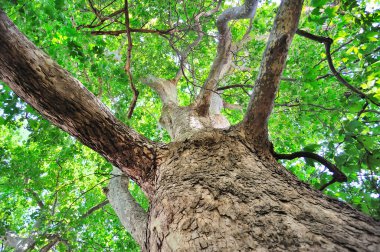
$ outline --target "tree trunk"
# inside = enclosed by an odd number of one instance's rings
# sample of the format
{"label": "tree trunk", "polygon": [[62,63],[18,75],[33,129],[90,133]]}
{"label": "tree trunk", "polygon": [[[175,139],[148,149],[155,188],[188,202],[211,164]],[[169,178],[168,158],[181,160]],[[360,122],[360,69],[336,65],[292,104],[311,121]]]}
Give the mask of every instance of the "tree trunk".
{"label": "tree trunk", "polygon": [[[165,80],[150,78],[147,84],[159,92],[164,104],[162,122],[172,136],[175,142],[165,145],[152,143],[122,123],[92,94],[78,81],[61,68],[17,30],[13,23],[0,10],[0,79],[7,83],[21,98],[30,104],[51,122],[71,134],[102,155],[141,185],[150,198],[151,206],[147,225],[133,225],[141,240],[145,239],[144,227],[148,226],[146,241],[142,243],[145,251],[362,251],[380,251],[380,224],[343,203],[329,198],[310,188],[280,166],[265,147],[258,150],[252,146],[267,146],[267,120],[270,114],[289,45],[298,23],[298,15],[290,11],[296,8],[293,2],[298,3],[297,10],[301,11],[302,1],[283,1],[279,13],[284,13],[277,20],[273,34],[285,34],[285,36],[271,36],[263,62],[261,83],[251,104],[243,126],[230,131],[209,129],[228,127],[228,123],[220,112],[223,102],[207,94],[208,113],[194,113],[205,108],[202,104],[195,110],[193,104],[183,109],[178,106],[175,86]],[[129,196],[116,186],[109,194],[123,201],[122,195]],[[119,206],[120,212],[134,213],[121,208],[128,208],[132,204],[112,204]],[[285,20],[292,20],[292,26],[282,24]],[[146,218],[140,217],[134,220],[143,222]],[[260,110],[259,106],[264,104],[266,110]],[[143,215],[142,211],[136,210],[139,216]],[[268,91],[266,95],[260,95],[262,91]],[[252,4],[258,1],[246,1]]]}
{"label": "tree trunk", "polygon": [[168,144],[158,156],[159,163],[156,184],[156,193],[151,203],[148,240],[145,249],[149,251],[315,251],[380,251],[380,229],[378,223],[360,213],[346,204],[330,198],[304,184],[275,161],[273,157],[262,155],[249,147],[242,136],[236,133],[223,131],[198,132],[189,140]]}

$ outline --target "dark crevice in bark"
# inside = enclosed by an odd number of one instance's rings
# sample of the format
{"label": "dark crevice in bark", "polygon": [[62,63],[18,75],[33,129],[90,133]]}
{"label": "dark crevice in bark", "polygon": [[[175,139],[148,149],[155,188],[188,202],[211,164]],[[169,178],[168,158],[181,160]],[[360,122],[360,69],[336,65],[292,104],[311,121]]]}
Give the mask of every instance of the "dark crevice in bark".
{"label": "dark crevice in bark", "polygon": [[245,251],[267,250],[274,251],[343,251],[349,248],[366,251],[375,251],[380,245],[380,233],[379,224],[343,203],[325,196],[321,192],[313,190],[306,184],[300,181],[272,158],[258,155],[255,150],[245,143],[244,136],[234,131],[219,131],[198,132],[191,139],[181,142],[172,143],[160,151],[156,195],[151,204],[149,244],[151,251],[199,251],[203,249],[211,251],[234,251],[238,249]]}

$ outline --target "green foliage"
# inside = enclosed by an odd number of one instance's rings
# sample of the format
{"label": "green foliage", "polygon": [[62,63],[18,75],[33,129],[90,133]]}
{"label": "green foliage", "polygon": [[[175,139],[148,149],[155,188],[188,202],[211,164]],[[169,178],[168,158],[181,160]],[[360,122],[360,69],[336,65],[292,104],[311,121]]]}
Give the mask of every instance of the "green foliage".
{"label": "green foliage", "polygon": [[[111,167],[104,159],[69,136],[52,126],[13,94],[7,86],[0,83],[0,237],[8,230],[27,236],[37,228],[40,233],[36,247],[40,248],[47,243],[47,234],[57,234],[70,245],[59,243],[56,250],[63,251],[69,246],[75,251],[137,251],[138,247],[122,227],[110,206],[106,206],[83,220],[79,217],[106,198],[102,190],[108,183]],[[315,152],[335,163],[348,177],[348,183],[334,183],[325,190],[326,194],[352,204],[367,214],[380,219],[380,113],[378,107],[348,90],[330,74],[323,45],[295,36],[283,76],[292,79],[282,81],[274,110],[270,120],[270,137],[278,153],[289,153],[302,150]],[[167,133],[158,125],[161,104],[157,95],[150,89],[139,82],[140,78],[150,74],[169,79],[174,77],[178,69],[178,57],[166,39],[155,34],[132,33],[134,43],[132,61],[133,75],[140,93],[136,109],[131,120],[127,120],[127,111],[133,96],[124,69],[126,54],[126,36],[92,36],[89,29],[77,30],[75,26],[90,24],[94,18],[87,1],[48,0],[24,1],[0,0],[1,7],[28,37],[100,98],[115,114],[118,118],[152,140],[166,142],[170,140]],[[379,10],[369,10],[369,1],[312,1],[307,1],[299,27],[315,34],[331,37],[334,41],[332,49],[334,65],[348,82],[380,102]],[[174,1],[135,1],[131,1],[131,27],[163,30],[168,29],[168,24],[181,20],[177,28],[181,31],[173,46],[180,49],[186,48],[198,35],[189,29],[194,15],[200,11],[212,8],[213,1],[186,1],[186,7]],[[258,72],[261,58],[277,7],[269,1],[259,8],[250,33],[253,39],[233,57],[237,68],[250,67],[250,71],[232,71],[219,85],[224,86],[236,84],[253,85]],[[206,78],[216,50],[216,31],[214,18],[205,18],[201,23],[206,35],[189,56],[186,77],[179,82],[179,97],[181,105],[188,105]],[[312,160],[300,159],[284,162],[285,166],[302,180],[318,188],[332,178],[325,168]],[[227,89],[222,95],[226,102],[248,107],[250,88]],[[250,21],[242,20],[233,22],[231,29],[235,41],[241,39]],[[113,2],[104,11],[109,14],[123,7],[123,1],[94,1],[99,9]],[[130,182],[130,191],[144,208],[148,209],[148,201],[136,184]],[[223,111],[233,125],[241,121],[244,111],[227,110]],[[109,25],[106,30],[125,29],[122,22]],[[222,10],[234,5],[236,1],[225,1]],[[40,199],[44,204],[43,209],[37,205]],[[380,7],[372,1],[373,6]]]}

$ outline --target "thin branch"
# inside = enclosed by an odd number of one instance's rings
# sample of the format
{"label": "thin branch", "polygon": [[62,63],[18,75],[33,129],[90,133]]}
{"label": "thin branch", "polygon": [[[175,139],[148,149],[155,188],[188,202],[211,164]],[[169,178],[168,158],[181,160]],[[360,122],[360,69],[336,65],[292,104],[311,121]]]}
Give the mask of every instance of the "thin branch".
{"label": "thin branch", "polygon": [[186,61],[188,56],[193,49],[199,45],[199,44],[202,40],[204,36],[204,34],[200,20],[202,18],[210,17],[211,16],[218,11],[221,5],[222,1],[223,0],[218,0],[217,6],[214,8],[206,12],[201,12],[194,16],[193,20],[194,20],[195,24],[194,25],[196,33],[197,31],[197,36],[195,40],[187,46],[185,50],[181,51],[180,51],[174,47],[173,43],[169,41],[169,42],[171,46],[176,52],[180,60],[180,68],[175,77],[173,81],[177,83],[182,76],[184,76],[184,64]]}
{"label": "thin branch", "polygon": [[[354,41],[354,39],[351,39],[346,42],[342,44],[337,48],[331,52],[331,56],[332,55],[347,45]],[[323,62],[327,60],[327,58],[324,58],[320,60],[314,67],[314,68],[321,64]]]}
{"label": "thin branch", "polygon": [[109,200],[104,200],[104,201],[98,204],[91,208],[85,213],[80,217],[80,219],[84,219],[91,215],[94,212],[102,208],[109,203]]}
{"label": "thin branch", "polygon": [[55,213],[56,206],[58,201],[58,190],[57,190],[59,182],[61,171],[62,173],[63,168],[60,164],[58,159],[57,158],[56,163],[59,167],[59,170],[58,170],[56,179],[55,188],[56,189],[54,195],[54,200],[51,211],[51,215],[54,215]]}
{"label": "thin branch", "polygon": [[24,189],[31,194],[36,201],[40,209],[43,209],[45,205],[44,205],[43,201],[42,201],[37,193],[31,189],[27,188],[28,189]]}
{"label": "thin branch", "polygon": [[129,77],[129,80],[130,86],[133,92],[133,98],[132,100],[129,108],[127,116],[129,120],[132,116],[135,107],[137,102],[137,100],[139,93],[134,84],[132,75],[131,70],[131,65],[132,49],[133,45],[132,40],[130,29],[129,11],[128,6],[128,0],[125,0],[125,10],[124,8],[125,14],[125,24],[127,32],[128,47],[127,52],[127,58],[125,68],[125,70]]}
{"label": "thin branch", "polygon": [[251,85],[245,85],[241,84],[237,84],[235,85],[231,85],[220,87],[217,88],[217,91],[228,90],[226,89],[241,88],[252,88],[255,86]]}
{"label": "thin branch", "polygon": [[[173,28],[165,30],[157,30],[138,28],[130,28],[129,31],[131,33],[146,33],[162,35],[171,34],[177,31],[175,30],[177,29]],[[128,32],[128,30],[122,30],[108,31],[104,31],[98,30],[100,31],[90,31],[91,35],[109,35],[118,36],[122,34],[127,34]]]}
{"label": "thin branch", "polygon": [[363,112],[364,114],[365,109],[368,107],[369,103],[366,101],[363,106],[361,110],[357,113],[356,119],[357,121],[360,117]]}
{"label": "thin branch", "polygon": [[[109,6],[107,6],[101,10],[99,10],[96,8],[91,0],[88,0],[89,3],[91,11],[95,14],[96,18],[88,25],[80,25],[75,28],[78,30],[85,28],[95,28],[101,26],[105,21],[110,20],[113,22],[111,23],[115,22],[118,17],[115,17],[123,13],[124,12],[124,8],[122,9],[120,9],[106,16],[103,16],[101,12],[106,8]],[[95,24],[94,24],[96,20],[99,20],[99,22]]]}
{"label": "thin branch", "polygon": [[[379,51],[380,51],[380,46],[378,47],[372,51],[367,53],[363,55],[363,58],[365,58]],[[321,76],[319,76],[315,79],[318,80],[326,78],[330,76],[334,76],[333,74],[329,73]],[[347,69],[347,66],[344,66],[340,68],[338,72],[341,73],[343,70]],[[358,62],[361,60],[359,59],[355,59],[357,60],[352,61],[353,64]]]}
{"label": "thin branch", "polygon": [[347,178],[345,174],[338,169],[336,165],[333,164],[321,156],[317,154],[310,152],[303,151],[291,153],[292,154],[280,154],[273,151],[273,155],[277,160],[280,159],[292,160],[293,159],[302,157],[305,158],[309,158],[314,160],[320,163],[326,167],[329,171],[333,173],[333,176],[337,182],[346,182]]}
{"label": "thin branch", "polygon": [[348,83],[340,74],[335,68],[332,60],[331,53],[331,45],[334,41],[332,39],[328,37],[324,37],[312,34],[303,30],[298,29],[296,33],[301,36],[324,44],[326,52],[326,55],[329,67],[331,71],[338,81],[352,91],[356,93],[362,98],[364,98],[370,101],[374,104],[380,107],[380,103],[379,103],[361,91],[357,88]]}

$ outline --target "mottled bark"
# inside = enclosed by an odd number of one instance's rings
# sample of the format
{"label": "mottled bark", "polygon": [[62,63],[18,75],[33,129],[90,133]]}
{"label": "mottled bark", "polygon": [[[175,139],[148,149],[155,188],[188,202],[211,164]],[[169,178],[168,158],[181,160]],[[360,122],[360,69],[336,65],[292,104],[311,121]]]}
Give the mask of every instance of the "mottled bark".
{"label": "mottled bark", "polygon": [[124,175],[118,168],[114,168],[112,172],[113,177],[112,177],[108,186],[107,198],[108,198],[111,205],[118,217],[122,224],[140,246],[144,247],[146,242],[147,220],[148,215],[135,200],[129,192],[128,188],[129,178]]}
{"label": "mottled bark", "polygon": [[283,70],[285,66],[286,59],[290,45],[297,28],[302,8],[303,0],[285,0],[282,1],[277,13],[272,30],[270,34],[264,54],[261,63],[258,77],[257,77],[249,105],[243,122],[243,126],[247,135],[258,145],[267,149],[270,146],[268,138],[268,120],[274,105],[274,101],[278,88]]}
{"label": "mottled bark", "polygon": [[7,232],[4,238],[5,244],[5,246],[9,247],[14,249],[15,252],[23,252],[31,250],[35,245],[35,234],[33,234],[29,237],[22,237],[13,232]]}
{"label": "mottled bark", "polygon": [[[2,12],[0,12],[0,77],[21,97],[57,126],[68,132],[101,154],[126,174],[136,180],[150,197],[151,203],[148,219],[127,191],[127,187],[120,176],[111,180],[108,197],[123,223],[146,251],[358,251],[380,251],[380,225],[347,205],[327,197],[303,184],[276,162],[269,152],[263,152],[259,147],[267,144],[267,121],[273,105],[273,101],[285,62],[287,51],[298,22],[302,0],[284,0],[280,8],[270,37],[252,99],[242,127],[229,131],[215,130],[211,128],[225,128],[230,125],[220,113],[224,103],[215,91],[216,85],[214,81],[209,82],[212,88],[202,89],[209,94],[203,94],[206,106],[193,105],[186,107],[178,106],[176,88],[171,81],[152,77],[145,82],[157,91],[163,101],[162,123],[172,136],[174,142],[159,148],[118,121],[104,105],[67,72],[61,68],[23,36]],[[219,31],[228,33],[227,22],[253,12],[256,7],[247,11],[238,7],[229,17],[218,23]],[[218,72],[216,81],[224,70],[226,58],[221,57],[221,65],[214,66]],[[258,2],[247,0],[245,4]]]}
{"label": "mottled bark", "polygon": [[217,54],[215,58],[206,81],[205,82],[197,98],[196,105],[196,111],[201,116],[206,116],[208,113],[212,95],[216,88],[220,80],[230,68],[232,61],[232,53],[236,46],[232,42],[232,35],[229,27],[228,26],[229,21],[234,20],[250,18],[253,18],[256,12],[258,1],[256,0],[245,0],[244,5],[237,7],[233,7],[226,10],[217,18],[217,28],[219,33],[218,37],[219,41],[217,49]]}
{"label": "mottled bark", "polygon": [[260,156],[237,132],[210,131],[196,134],[189,140],[170,144],[158,154],[158,171],[155,196],[151,203],[148,244],[146,250],[153,251],[355,251],[380,251],[380,228],[379,224],[345,204],[327,197],[303,183],[276,162],[273,157]]}
{"label": "mottled bark", "polygon": [[0,79],[9,85],[12,90],[22,99],[27,102],[51,122],[78,139],[83,143],[102,155],[113,164],[121,169],[140,184],[148,195],[152,195],[152,180],[154,172],[154,147],[151,142],[123,124],[112,114],[108,108],[104,105],[76,79],[39,49],[24,36],[9,19],[4,12],[0,10]]}
{"label": "mottled bark", "polygon": [[209,128],[228,128],[230,125],[228,121],[221,113],[222,110],[225,106],[219,93],[215,92],[211,94],[209,108],[208,106],[209,111],[205,116],[199,115],[193,105],[183,107],[179,106],[177,99],[177,91],[175,81],[167,80],[151,76],[148,76],[141,81],[157,92],[160,97],[163,104],[160,120],[160,124],[167,130],[172,140],[175,141],[191,137],[195,132]]}

